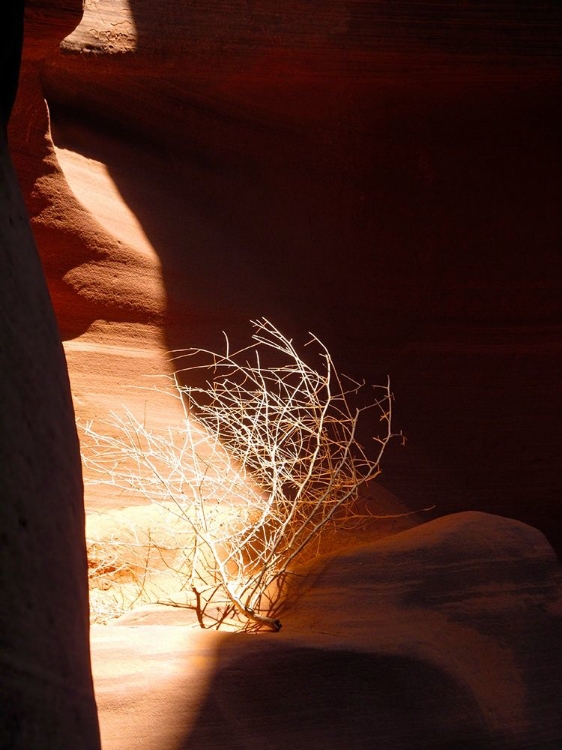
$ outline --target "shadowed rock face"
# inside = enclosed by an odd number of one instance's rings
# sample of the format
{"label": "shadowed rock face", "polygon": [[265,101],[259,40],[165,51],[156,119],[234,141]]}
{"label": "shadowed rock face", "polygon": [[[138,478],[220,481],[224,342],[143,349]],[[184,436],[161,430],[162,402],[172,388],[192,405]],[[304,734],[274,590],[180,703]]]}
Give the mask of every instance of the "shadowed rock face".
{"label": "shadowed rock face", "polygon": [[25,208],[12,167],[5,137],[5,128],[17,82],[21,44],[22,3],[10,3],[0,13],[0,47],[2,51],[0,75],[3,123],[0,139],[0,697],[0,747],[22,750],[64,748],[99,749],[99,737],[90,670],[88,634],[88,604],[81,467],[66,365],[56,323]]}
{"label": "shadowed rock face", "polygon": [[[101,391],[115,373],[96,336],[103,326],[105,349],[120,349],[130,379],[127,334],[149,326],[170,347],[213,343],[223,327],[236,343],[247,333],[246,318],[266,314],[296,337],[310,328],[326,342],[344,371],[363,377],[393,376],[397,398],[397,425],[409,435],[409,450],[389,456],[387,482],[414,507],[437,501],[439,513],[453,507],[482,507],[526,519],[557,540],[555,452],[557,373],[553,364],[559,311],[555,273],[560,237],[558,207],[558,3],[502,2],[460,4],[344,2],[187,3],[169,0],[87,0],[84,23],[77,29],[79,2],[30,1],[22,85],[10,137],[63,336],[72,346],[78,396]],[[434,526],[374,552],[362,550],[316,568],[316,586],[295,607],[280,638],[231,639],[212,656],[203,701],[193,708],[192,671],[185,671],[186,634],[98,631],[99,680],[110,744],[151,749],[152,733],[211,747],[251,747],[258,717],[256,748],[297,743],[286,717],[299,724],[307,747],[346,746],[360,734],[359,746],[370,747],[377,732],[391,748],[437,737],[441,747],[559,747],[558,711],[560,634],[556,560],[533,531],[470,519]],[[7,718],[0,744],[23,748],[96,748],[98,744],[89,670],[80,475],[68,385],[54,319],[9,162],[3,157],[1,308],[0,455],[5,462],[2,531],[3,650],[2,689]],[[130,248],[102,222],[100,184],[115,191],[140,225]],[[2,46],[8,64],[5,112],[11,104],[15,78],[13,48]],[[310,697],[311,717],[301,715],[294,676],[304,670],[302,691]],[[169,670],[164,652],[173,647],[177,669]],[[204,662],[203,633],[192,663]],[[141,361],[145,340],[139,334],[135,356]],[[270,695],[272,673],[283,696]],[[92,369],[88,351],[103,360]],[[132,651],[133,668],[119,663]]]}
{"label": "shadowed rock face", "polygon": [[[396,426],[408,435],[407,448],[389,451],[383,482],[414,508],[437,502],[439,512],[474,507],[516,517],[540,527],[560,549],[562,520],[557,467],[560,301],[558,252],[562,241],[558,207],[561,176],[558,138],[561,10],[558,2],[422,3],[374,3],[367,0],[292,3],[281,8],[270,0],[228,4],[101,0],[86,4],[84,22],[44,61],[40,76],[27,74],[12,131],[16,157],[63,336],[78,339],[97,320],[154,325],[164,334],[166,347],[215,344],[224,328],[239,342],[247,333],[246,319],[264,314],[296,337],[311,330],[326,342],[344,373],[375,380],[391,374],[396,396]],[[48,141],[43,94],[48,98],[55,144],[103,165],[158,256],[166,305],[152,295],[153,269],[130,263],[116,239],[70,194]],[[35,2],[36,19],[49,3]],[[25,130],[31,110],[35,126]]]}
{"label": "shadowed rock face", "polygon": [[[358,2],[294,3],[282,9],[268,1],[223,5],[125,1],[87,3],[84,21],[42,67],[42,89],[36,77],[26,76],[18,117],[34,109],[35,135],[15,120],[13,136],[17,159],[64,337],[78,337],[95,319],[154,323],[165,333],[167,347],[214,343],[222,328],[241,340],[249,317],[265,314],[296,335],[311,329],[329,345],[342,370],[364,378],[392,375],[396,396],[396,423],[409,437],[407,449],[389,454],[384,480],[414,507],[436,500],[441,511],[475,506],[535,522],[556,542],[560,523],[553,439],[559,428],[554,405],[559,372],[553,363],[559,318],[556,270],[560,233],[556,196],[561,182],[555,123],[561,118],[556,90],[560,69],[556,37],[561,17],[556,3],[471,3],[455,6]],[[160,259],[167,311],[125,281],[119,293],[120,250],[65,193],[47,143],[43,91],[48,97],[56,143],[104,164]],[[36,19],[49,3],[34,3]]]}
{"label": "shadowed rock face", "polygon": [[558,750],[562,737],[559,697],[562,686],[562,569],[552,549],[540,532],[516,521],[479,513],[460,513],[441,518],[377,542],[312,560],[291,576],[281,632],[256,636],[189,629],[187,617],[178,624],[186,609],[139,613],[136,623],[93,627],[93,660],[103,741],[105,750],[175,750],[192,748],[250,750],[312,749],[451,750]]}

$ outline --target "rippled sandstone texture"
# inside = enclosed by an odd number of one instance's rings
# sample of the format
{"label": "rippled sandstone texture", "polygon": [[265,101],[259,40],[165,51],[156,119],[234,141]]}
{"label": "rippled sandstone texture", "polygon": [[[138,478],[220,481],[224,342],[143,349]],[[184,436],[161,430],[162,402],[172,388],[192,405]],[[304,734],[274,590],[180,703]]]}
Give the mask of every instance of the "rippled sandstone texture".
{"label": "rippled sandstone texture", "polygon": [[562,734],[558,697],[562,688],[561,623],[562,611],[562,569],[551,547],[537,530],[510,519],[470,512],[454,514],[355,549],[309,561],[292,580],[281,632],[256,636],[189,629],[189,611],[162,607],[143,608],[111,626],[92,628],[93,663],[104,750],[182,750],[196,746],[216,750],[229,746],[237,750],[297,748],[339,750],[343,747],[428,750],[462,748],[466,750],[558,750]]}
{"label": "rippled sandstone texture", "polygon": [[[555,3],[469,3],[450,5],[357,2],[211,3],[87,1],[81,27],[78,4],[31,2],[23,80],[12,128],[14,151],[70,363],[75,401],[81,416],[101,415],[125,399],[143,374],[166,371],[165,348],[214,342],[221,327],[242,339],[248,317],[266,314],[296,336],[310,328],[327,342],[344,371],[367,377],[393,376],[399,425],[409,434],[408,446],[388,456],[386,479],[413,507],[438,501],[438,513],[456,507],[486,507],[538,523],[552,539],[559,527],[555,497],[557,280],[558,216],[558,11]],[[331,559],[310,563],[301,598],[297,588],[281,634],[250,639],[210,632],[186,638],[185,624],[95,628],[94,657],[104,739],[118,749],[202,743],[210,747],[287,746],[371,745],[375,733],[382,746],[434,742],[456,747],[557,748],[561,731],[555,698],[560,693],[560,567],[539,533],[516,522],[464,513]],[[42,95],[49,100],[51,131]],[[296,684],[310,699],[303,706]]]}
{"label": "rippled sandstone texture", "polygon": [[[309,329],[326,342],[344,372],[376,381],[390,373],[396,396],[396,424],[409,438],[404,450],[397,445],[388,454],[383,482],[413,508],[437,503],[437,513],[474,507],[520,518],[539,527],[561,548],[557,440],[559,436],[560,228],[560,4],[553,2],[392,3],[363,0],[275,3],[271,1],[186,3],[169,0],[87,0],[81,24],[71,3],[31,2],[24,82],[12,129],[15,156],[69,358],[78,413],[90,417],[122,402],[125,385],[145,373],[166,371],[165,350],[181,346],[216,344],[225,328],[236,342],[245,338],[248,318],[266,314],[290,334],[303,337]],[[69,33],[59,50],[48,27]],[[57,154],[53,150],[43,95],[47,97]]]}

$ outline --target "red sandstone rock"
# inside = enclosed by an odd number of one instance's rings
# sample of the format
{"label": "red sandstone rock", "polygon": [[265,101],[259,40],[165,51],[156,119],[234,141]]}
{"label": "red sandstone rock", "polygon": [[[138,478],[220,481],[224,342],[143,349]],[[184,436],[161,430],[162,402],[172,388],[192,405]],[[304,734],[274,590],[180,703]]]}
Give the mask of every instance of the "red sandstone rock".
{"label": "red sandstone rock", "polygon": [[[391,373],[396,388],[398,424],[410,437],[410,450],[391,455],[388,479],[412,507],[486,507],[532,520],[555,538],[560,524],[555,480],[558,372],[553,363],[559,320],[557,265],[559,241],[557,141],[560,13],[555,2],[466,4],[296,2],[281,8],[267,0],[219,6],[143,0],[87,2],[81,26],[79,2],[34,0],[28,4],[27,38],[21,90],[11,131],[12,146],[70,362],[75,400],[81,416],[102,416],[129,397],[128,384],[168,370],[166,348],[214,343],[222,327],[242,340],[248,318],[266,314],[296,336],[310,329],[324,339],[345,372],[375,378]],[[107,747],[164,747],[185,738],[207,747],[327,746],[394,747],[411,742],[473,747],[557,747],[561,738],[554,697],[560,690],[558,568],[543,538],[519,524],[465,514],[307,569],[313,586],[288,609],[285,631],[276,637],[190,636],[170,625],[95,631],[97,689]],[[91,497],[92,507],[102,507],[107,498]]]}
{"label": "red sandstone rock", "polygon": [[508,750],[536,747],[555,750],[562,740],[558,700],[562,686],[562,571],[553,551],[540,533],[518,522],[478,513],[461,513],[428,523],[374,544],[319,559],[296,571],[280,633],[249,636],[202,631],[178,623],[178,609],[159,615],[158,623],[93,628],[94,676],[105,750],[164,750],[200,746],[213,750],[229,746],[238,750],[294,748],[449,748]]}
{"label": "red sandstone rock", "polygon": [[18,47],[17,26],[24,9],[14,2],[0,11],[0,80],[3,106],[0,127],[0,714],[0,746],[12,750],[99,749],[99,735],[90,669],[88,631],[88,601],[82,481],[79,451],[66,364],[41,265],[5,140],[5,121],[11,102],[5,97],[17,80]]}
{"label": "red sandstone rock", "polygon": [[[414,508],[436,501],[440,510],[478,507],[516,516],[540,526],[554,541],[560,538],[557,467],[559,352],[559,161],[557,144],[560,10],[556,2],[465,4],[299,2],[280,7],[269,0],[221,5],[139,1],[86,3],[83,22],[65,39],[60,52],[43,41],[47,24],[64,24],[69,33],[77,4],[34,2],[31,7],[24,81],[11,136],[63,337],[76,341],[70,373],[90,367],[80,336],[90,348],[103,330],[103,348],[109,345],[105,383],[95,374],[88,384],[105,408],[124,400],[124,377],[109,381],[125,335],[148,351],[147,370],[166,371],[164,349],[217,342],[223,328],[236,340],[246,339],[248,318],[265,314],[295,336],[312,330],[326,342],[343,371],[376,381],[390,372],[396,393],[396,425],[408,435],[407,449],[391,449],[383,481]],[[104,201],[109,192],[118,193],[138,224],[124,240],[122,215],[111,228]],[[48,99],[58,158],[52,147],[43,95]],[[86,397],[80,375],[74,390],[79,402]]]}

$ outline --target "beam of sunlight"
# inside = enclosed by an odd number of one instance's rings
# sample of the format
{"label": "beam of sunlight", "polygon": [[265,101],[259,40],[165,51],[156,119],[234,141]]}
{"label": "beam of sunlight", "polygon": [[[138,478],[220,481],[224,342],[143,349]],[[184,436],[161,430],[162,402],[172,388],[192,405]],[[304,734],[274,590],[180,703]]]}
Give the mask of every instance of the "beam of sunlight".
{"label": "beam of sunlight", "polygon": [[154,748],[168,749],[183,747],[183,740],[195,729],[200,713],[209,697],[218,664],[221,644],[228,638],[228,634],[209,631],[192,630],[176,625],[153,625],[143,626],[139,624],[135,627],[108,627],[100,625],[92,627],[92,661],[97,703],[100,716],[103,747],[107,750],[148,750]]}
{"label": "beam of sunlight", "polygon": [[83,18],[79,25],[61,44],[61,49],[66,53],[89,54],[120,54],[134,52],[137,47],[137,31],[133,15],[128,0],[84,0]]}
{"label": "beam of sunlight", "polygon": [[112,236],[121,243],[131,248],[146,259],[154,262],[160,274],[160,263],[158,255],[135,215],[126,204],[107,167],[101,162],[86,157],[79,153],[55,146],[57,158],[69,187],[77,199],[93,218]]}

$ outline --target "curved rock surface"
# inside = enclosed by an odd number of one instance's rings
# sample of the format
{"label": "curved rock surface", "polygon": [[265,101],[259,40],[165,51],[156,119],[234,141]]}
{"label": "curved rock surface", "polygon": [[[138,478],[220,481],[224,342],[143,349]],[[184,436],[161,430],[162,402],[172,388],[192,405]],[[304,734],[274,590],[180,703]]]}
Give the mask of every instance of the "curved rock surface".
{"label": "curved rock surface", "polygon": [[12,750],[49,749],[98,750],[99,735],[89,660],[87,575],[81,466],[66,363],[42,268],[8,151],[5,130],[17,81],[24,3],[14,2],[0,10],[0,89],[2,98],[0,135],[0,747]]}
{"label": "curved rock surface", "polygon": [[[476,507],[518,517],[539,527],[559,546],[562,524],[556,444],[559,437],[560,229],[560,159],[558,145],[561,11],[558,2],[422,3],[375,3],[365,0],[291,3],[283,7],[269,0],[198,4],[161,0],[86,0],[81,24],[79,2],[35,0],[30,3],[24,73],[12,131],[15,155],[63,337],[67,340],[79,414],[83,399],[99,402],[98,415],[126,400],[125,384],[145,371],[166,372],[166,349],[217,342],[223,329],[245,342],[248,319],[266,314],[295,337],[312,330],[326,343],[344,372],[376,381],[390,373],[396,395],[396,425],[409,436],[406,451],[396,445],[387,456],[386,485],[414,508],[437,502],[439,512]],[[130,374],[123,362],[144,348],[147,361],[132,357]],[[53,39],[68,34],[59,52]]]}
{"label": "curved rock surface", "polygon": [[461,513],[439,519],[370,545],[319,559],[296,571],[282,618],[285,625],[279,634],[237,635],[191,629],[178,621],[182,610],[170,609],[168,614],[149,612],[134,625],[96,626],[93,630],[94,676],[105,750],[167,750],[192,747],[250,749],[319,748],[464,748],[468,750],[556,750],[562,741],[559,699],[562,688],[562,568],[542,533],[518,522],[480,513]]}
{"label": "curved rock surface", "polygon": [[[266,315],[296,337],[311,329],[326,342],[344,372],[376,380],[391,372],[397,397],[397,426],[407,432],[410,449],[388,455],[387,483],[412,507],[486,508],[533,522],[558,543],[561,529],[555,439],[559,432],[559,329],[560,164],[558,144],[561,13],[558,2],[373,3],[368,0],[297,1],[281,8],[270,0],[198,4],[159,0],[72,0],[29,0],[22,80],[9,137],[67,351],[78,414],[98,418],[127,400],[140,415],[146,400],[126,387],[169,370],[165,352],[178,346],[215,345],[223,327],[236,343],[245,341],[248,318]],[[307,587],[293,587],[281,635],[252,637],[193,632],[175,624],[94,628],[95,671],[105,748],[251,747],[447,747],[555,750],[562,741],[556,698],[560,693],[560,568],[542,535],[515,521],[463,513],[306,567]],[[25,272],[16,264],[18,282],[1,299],[18,334],[3,351],[11,366],[0,369],[9,393],[3,425],[39,425],[31,442],[14,430],[1,436],[10,466],[38,466],[38,471],[10,472],[7,486],[27,513],[7,516],[32,583],[21,596],[21,573],[6,588],[22,627],[11,633],[6,652],[31,651],[15,668],[35,662],[63,673],[49,705],[29,699],[25,678],[9,673],[9,697],[23,695],[9,729],[23,747],[96,745],[87,659],[84,584],[77,581],[84,564],[76,443],[61,350],[7,161],[2,231],[23,233]],[[83,686],[75,725],[65,724],[60,689]],[[66,516],[37,515],[38,488],[50,507],[69,497]],[[91,494],[90,508],[114,507],[123,500]],[[21,733],[22,704],[34,717],[29,735]],[[15,78],[12,67],[2,106],[8,112]],[[154,418],[167,422],[175,416],[154,402]],[[11,45],[1,45],[2,63],[14,53]],[[77,658],[57,661],[61,646]],[[63,385],[52,399],[45,382]]]}

